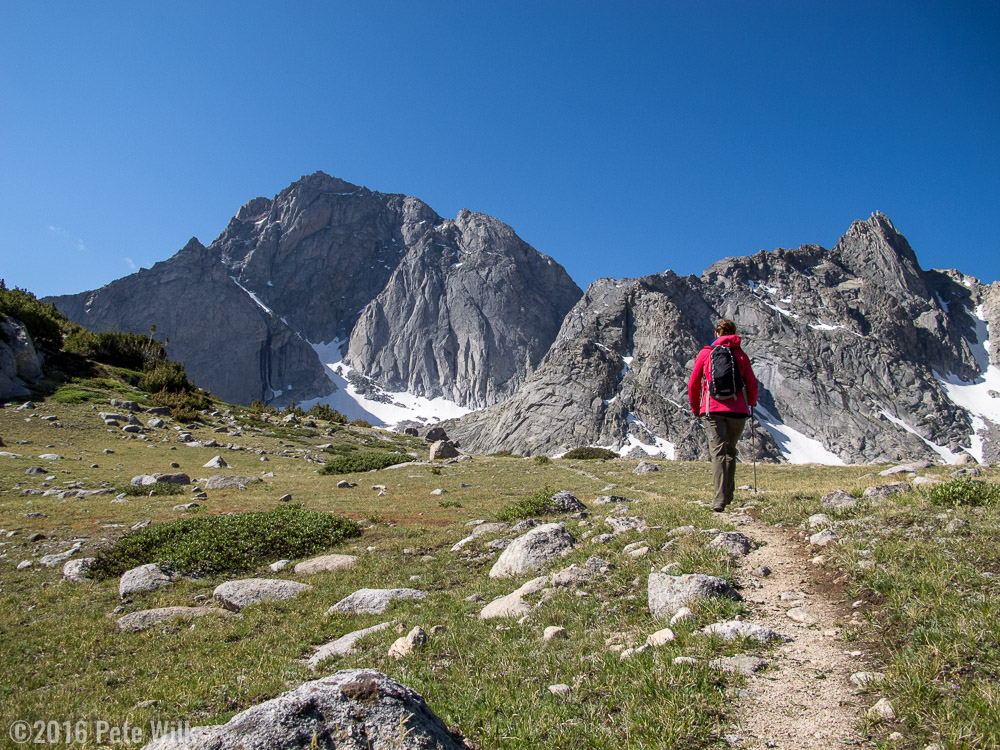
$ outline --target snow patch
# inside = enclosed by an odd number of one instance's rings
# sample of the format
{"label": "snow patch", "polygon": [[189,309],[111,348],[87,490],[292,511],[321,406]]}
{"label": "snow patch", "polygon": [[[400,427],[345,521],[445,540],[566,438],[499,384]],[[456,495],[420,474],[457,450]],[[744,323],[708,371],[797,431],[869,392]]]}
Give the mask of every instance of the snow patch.
{"label": "snow patch", "polygon": [[889,421],[921,439],[925,444],[941,456],[945,463],[950,464],[957,463],[960,453],[956,453],[947,447],[936,444],[920,435],[914,428],[901,419],[893,415],[884,408],[878,412]]}
{"label": "snow patch", "polygon": [[811,463],[829,465],[846,465],[841,458],[824,447],[820,441],[811,438],[783,423],[775,417],[764,407],[757,405],[754,409],[754,413],[762,426],[771,434],[784,458],[791,464],[802,464]]}
{"label": "snow patch", "polygon": [[374,426],[390,427],[407,420],[430,423],[461,417],[472,410],[444,398],[429,399],[404,392],[382,392],[388,397],[389,403],[373,400],[357,392],[347,377],[353,369],[342,361],[347,339],[336,339],[328,343],[310,344],[325,367],[328,376],[337,388],[335,392],[324,397],[301,402],[300,407],[306,410],[317,404],[327,404],[350,419],[364,419]]}
{"label": "snow patch", "polygon": [[230,276],[229,278],[243,291],[263,310],[273,317],[275,316],[272,310],[267,306],[252,292],[237,281],[236,277]]}

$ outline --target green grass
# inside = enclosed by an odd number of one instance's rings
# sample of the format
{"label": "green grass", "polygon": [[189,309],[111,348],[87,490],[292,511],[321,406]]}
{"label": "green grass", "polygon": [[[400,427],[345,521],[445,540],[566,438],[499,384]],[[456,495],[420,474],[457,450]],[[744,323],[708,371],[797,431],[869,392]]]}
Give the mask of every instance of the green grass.
{"label": "green grass", "polygon": [[942,485],[935,486],[929,494],[929,500],[936,505],[956,507],[961,506],[996,505],[1000,504],[1000,485],[967,479],[958,479]]}
{"label": "green grass", "polygon": [[283,558],[301,557],[328,549],[350,538],[360,535],[360,528],[355,522],[333,515],[304,510],[295,506],[287,506],[268,511],[190,518],[155,525],[126,535],[109,548],[98,553],[93,567],[94,577],[100,580],[119,575],[129,569],[148,563],[161,562],[180,573],[195,575],[241,572]]}
{"label": "green grass", "polygon": [[496,520],[504,522],[513,522],[518,520],[553,514],[562,511],[551,501],[552,493],[547,486],[542,489],[530,495],[507,504],[496,513]]}

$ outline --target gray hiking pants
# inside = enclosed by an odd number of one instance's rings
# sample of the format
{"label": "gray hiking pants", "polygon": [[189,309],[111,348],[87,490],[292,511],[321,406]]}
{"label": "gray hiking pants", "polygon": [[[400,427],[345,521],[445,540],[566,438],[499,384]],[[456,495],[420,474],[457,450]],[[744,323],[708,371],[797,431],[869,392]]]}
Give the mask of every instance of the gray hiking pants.
{"label": "gray hiking pants", "polygon": [[737,444],[745,425],[747,417],[731,417],[712,414],[704,416],[708,434],[711,459],[714,491],[714,498],[711,506],[713,510],[722,510],[733,501],[735,489],[735,475],[737,459]]}

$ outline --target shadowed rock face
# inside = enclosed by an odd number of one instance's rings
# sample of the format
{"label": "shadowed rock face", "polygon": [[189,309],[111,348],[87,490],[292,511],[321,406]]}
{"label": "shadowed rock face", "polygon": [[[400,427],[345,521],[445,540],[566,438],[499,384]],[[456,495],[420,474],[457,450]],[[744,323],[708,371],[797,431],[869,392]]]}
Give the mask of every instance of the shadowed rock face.
{"label": "shadowed rock face", "polygon": [[[832,251],[813,245],[719,261],[699,276],[677,277],[672,271],[635,280],[597,280],[568,315],[543,363],[510,399],[447,425],[448,432],[472,452],[507,450],[525,454],[552,454],[583,445],[627,446],[630,437],[655,449],[653,434],[672,442],[674,458],[707,459],[707,443],[688,406],[687,381],[697,351],[712,340],[714,321],[726,317],[734,319],[761,384],[760,404],[776,419],[814,439],[847,463],[941,458],[920,436],[957,452],[970,446],[971,414],[949,402],[934,372],[973,378],[981,369],[969,345],[977,341],[973,314],[978,306],[993,324],[1000,315],[998,284],[990,288],[955,272],[922,272],[910,247],[885,216],[877,214],[865,222],[856,222]],[[777,459],[780,450],[770,433],[756,431],[758,458]],[[753,455],[749,428],[739,448],[745,461]],[[916,436],[880,413],[884,410],[920,434]],[[994,363],[999,356],[995,346],[989,354]]]}
{"label": "shadowed rock face", "polygon": [[511,393],[542,358],[559,329],[561,319],[582,293],[558,264],[525,244],[503,222],[464,210],[455,221],[445,221],[417,198],[374,192],[318,172],[294,183],[273,199],[255,198],[242,207],[221,235],[205,249],[194,239],[173,258],[92,292],[48,298],[73,320],[93,330],[114,329],[146,333],[155,324],[158,337],[169,338],[168,355],[184,362],[193,381],[231,402],[246,403],[257,398],[279,404],[327,395],[334,387],[310,344],[350,340],[350,359],[361,373],[380,386],[432,397],[444,395],[464,406],[486,406]]}

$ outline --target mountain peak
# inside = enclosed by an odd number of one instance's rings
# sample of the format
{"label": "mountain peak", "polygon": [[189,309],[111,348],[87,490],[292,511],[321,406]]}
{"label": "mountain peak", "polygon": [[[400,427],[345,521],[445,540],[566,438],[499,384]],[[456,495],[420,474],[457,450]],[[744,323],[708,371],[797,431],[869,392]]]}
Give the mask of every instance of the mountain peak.
{"label": "mountain peak", "polygon": [[913,250],[904,236],[898,232],[890,219],[883,213],[876,210],[867,221],[856,220],[842,237],[832,251],[846,267],[859,276],[874,281],[891,293],[899,292],[924,299],[930,297],[924,278],[924,273]]}

